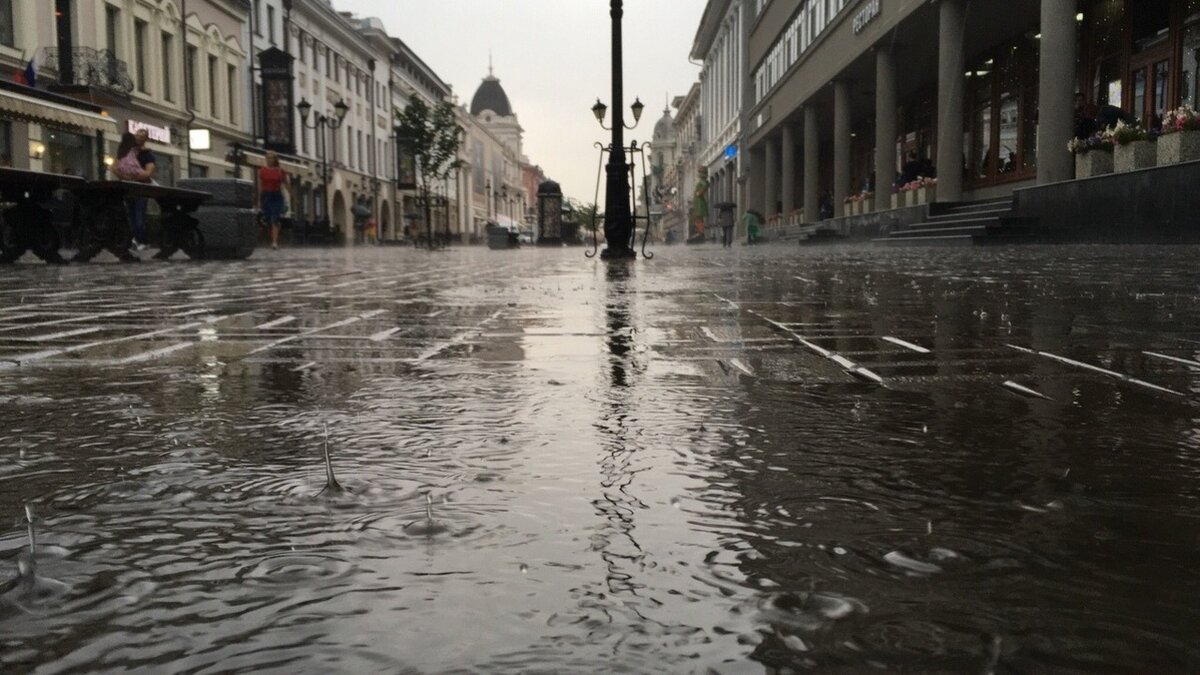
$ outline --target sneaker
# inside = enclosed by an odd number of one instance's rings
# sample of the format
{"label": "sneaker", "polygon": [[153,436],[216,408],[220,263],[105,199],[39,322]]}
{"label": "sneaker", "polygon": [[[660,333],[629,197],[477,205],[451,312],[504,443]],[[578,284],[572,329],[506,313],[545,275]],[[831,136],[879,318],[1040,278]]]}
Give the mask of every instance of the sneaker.
{"label": "sneaker", "polygon": [[273,250],[277,250],[278,249],[278,245],[276,244],[272,244],[272,248]]}
{"label": "sneaker", "polygon": [[147,245],[140,243],[139,242],[136,246],[136,250],[139,252],[144,251],[147,249]]}
{"label": "sneaker", "polygon": [[146,246],[135,239],[131,239],[131,249],[137,251],[144,251],[146,248]]}

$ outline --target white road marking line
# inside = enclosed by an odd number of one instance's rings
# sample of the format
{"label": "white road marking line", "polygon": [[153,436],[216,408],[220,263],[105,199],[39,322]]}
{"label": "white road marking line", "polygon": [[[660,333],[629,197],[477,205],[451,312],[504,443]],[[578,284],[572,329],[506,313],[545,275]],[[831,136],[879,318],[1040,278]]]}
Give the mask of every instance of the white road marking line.
{"label": "white road marking line", "polygon": [[765,321],[790,336],[798,343],[824,358],[834,362],[847,371],[850,375],[885,386],[885,381],[881,376],[841,355],[819,346],[794,331],[783,323],[773,320],[753,310],[747,310],[747,312]]}
{"label": "white road marking line", "polygon": [[919,345],[889,336],[884,336],[882,339],[887,342],[894,344],[918,353],[925,354],[931,353],[930,350]]}
{"label": "white road marking line", "polygon": [[1200,362],[1196,361],[1172,356],[1148,351],[1142,351],[1143,354],[1151,357],[1170,361],[1182,364],[1194,368],[1200,368]]}
{"label": "white road marking line", "polygon": [[1014,345],[1008,343],[1008,347],[1021,352],[1044,357],[1064,364],[1091,371],[1125,382],[1184,398],[1186,394],[1150,383],[1124,374],[1051,353],[1038,351]]}
{"label": "white road marking line", "polygon": [[718,338],[709,327],[705,326],[701,328],[701,332],[713,342],[724,342]]}
{"label": "white road marking line", "polygon": [[6,357],[6,360],[22,365],[69,353],[86,350],[91,348],[142,339],[155,337],[160,335],[185,331],[205,325],[205,322],[196,322],[188,324],[180,325],[132,335],[106,340],[71,346],[62,348],[16,355],[11,357]]}
{"label": "white road marking line", "polygon": [[157,359],[175,352],[194,346],[197,343],[191,342],[183,342],[170,345],[166,347],[137,354],[122,358],[98,362],[104,365],[124,365],[143,362]]}
{"label": "white road marking line", "polygon": [[485,326],[492,322],[503,314],[503,310],[494,312],[491,316],[484,320],[475,328],[456,335],[449,340],[435,345],[410,361],[411,363],[416,364],[421,363],[430,359],[451,347],[461,343],[472,335],[478,334],[482,333]]}
{"label": "white road marking line", "polygon": [[438,316],[444,313],[446,311],[444,310],[438,310],[425,315],[425,318],[433,318]]}
{"label": "white road marking line", "polygon": [[394,334],[403,329],[399,327],[395,327],[390,329],[373,334],[369,338],[371,341],[378,342],[384,341]]}
{"label": "white road marking line", "polygon": [[731,308],[736,309],[740,309],[740,306],[736,303],[728,299],[716,294],[713,294],[714,297],[723,302],[728,304]]}
{"label": "white road marking line", "polygon": [[104,330],[104,327],[90,327],[78,329],[22,338],[17,339],[29,342],[37,342],[53,340],[89,334]]}
{"label": "white road marking line", "polygon": [[363,320],[371,318],[385,311],[386,310],[376,310],[360,315],[356,316],[305,331],[301,333],[276,340],[263,346],[250,351],[249,354],[254,354],[266,351],[287,343],[305,338],[315,334],[353,324]]}
{"label": "white road marking line", "polygon": [[755,375],[752,369],[751,369],[740,360],[735,358],[730,360],[731,365],[737,368],[747,375],[752,377]]}
{"label": "white road marking line", "polygon": [[301,372],[309,369],[317,365],[317,361],[311,361],[292,369],[292,372]]}
{"label": "white road marking line", "polygon": [[802,281],[806,283],[816,283],[816,281],[811,279],[806,278],[801,276],[793,276],[794,279]]}
{"label": "white road marking line", "polygon": [[290,323],[296,320],[295,316],[289,315],[264,323],[254,327],[256,329],[268,329]]}
{"label": "white road marking line", "polygon": [[1051,398],[1042,393],[1010,380],[1004,382],[1002,386],[1015,392],[1022,395],[1045,400],[1052,400]]}

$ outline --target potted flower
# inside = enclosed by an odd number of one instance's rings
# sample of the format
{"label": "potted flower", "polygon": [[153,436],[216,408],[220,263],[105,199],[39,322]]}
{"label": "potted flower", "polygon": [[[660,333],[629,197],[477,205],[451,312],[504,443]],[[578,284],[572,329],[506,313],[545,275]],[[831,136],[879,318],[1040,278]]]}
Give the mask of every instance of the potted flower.
{"label": "potted flower", "polygon": [[865,192],[861,195],[860,202],[860,207],[859,211],[860,215],[868,214],[874,212],[875,196],[873,192]]}
{"label": "potted flower", "polygon": [[916,182],[917,186],[915,190],[916,196],[916,204],[921,205],[933,202],[936,198],[937,178],[921,177]]}
{"label": "potted flower", "polygon": [[850,216],[857,215],[857,195],[851,195],[846,198],[844,202],[844,208],[843,210],[845,215]]}
{"label": "potted flower", "polygon": [[1126,172],[1150,167],[1155,165],[1157,161],[1157,153],[1155,143],[1157,135],[1143,128],[1139,125],[1128,125],[1123,122],[1118,122],[1117,127],[1105,133],[1112,136],[1115,146],[1113,159],[1115,172]]}
{"label": "potted flower", "polygon": [[1108,134],[1099,133],[1084,139],[1073,138],[1068,144],[1068,150],[1075,155],[1076,171],[1076,178],[1087,178],[1113,172],[1113,137]]}
{"label": "potted flower", "polygon": [[1186,105],[1178,109],[1165,113],[1162,124],[1161,133],[1157,145],[1157,162],[1159,166],[1187,161],[1200,160],[1200,113]]}

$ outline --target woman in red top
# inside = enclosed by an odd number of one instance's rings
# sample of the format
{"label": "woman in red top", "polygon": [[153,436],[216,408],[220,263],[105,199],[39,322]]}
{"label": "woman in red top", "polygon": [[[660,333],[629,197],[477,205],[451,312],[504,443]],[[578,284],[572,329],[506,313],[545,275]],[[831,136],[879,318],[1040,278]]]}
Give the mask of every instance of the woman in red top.
{"label": "woman in red top", "polygon": [[261,167],[258,174],[259,199],[263,215],[270,229],[272,249],[277,249],[280,226],[280,220],[285,210],[285,201],[283,193],[283,187],[286,182],[287,175],[280,167],[277,153],[269,150],[265,155],[265,166]]}

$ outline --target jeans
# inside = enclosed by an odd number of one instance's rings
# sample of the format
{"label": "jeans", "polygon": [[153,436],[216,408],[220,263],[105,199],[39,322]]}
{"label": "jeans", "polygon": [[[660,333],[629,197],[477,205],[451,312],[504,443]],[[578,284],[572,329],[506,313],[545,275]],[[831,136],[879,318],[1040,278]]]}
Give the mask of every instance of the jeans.
{"label": "jeans", "polygon": [[133,239],[142,244],[146,243],[145,215],[147,206],[147,198],[131,198],[126,201],[127,209],[131,226],[131,233]]}

